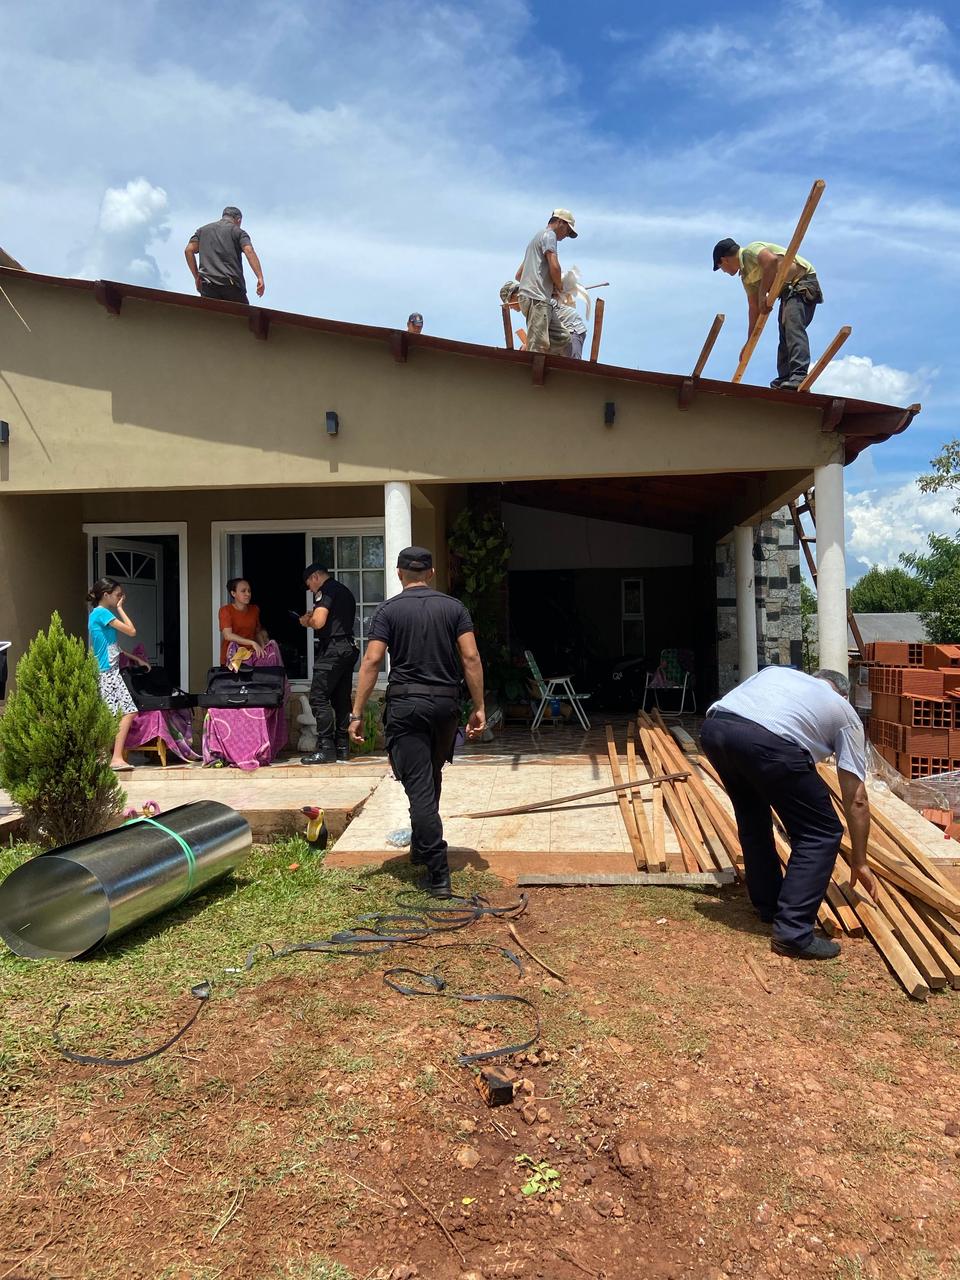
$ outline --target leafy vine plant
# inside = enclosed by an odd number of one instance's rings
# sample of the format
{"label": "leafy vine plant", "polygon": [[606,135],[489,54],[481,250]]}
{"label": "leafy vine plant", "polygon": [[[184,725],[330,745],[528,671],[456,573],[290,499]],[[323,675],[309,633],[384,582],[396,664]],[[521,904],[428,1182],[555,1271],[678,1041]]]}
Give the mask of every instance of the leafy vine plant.
{"label": "leafy vine plant", "polygon": [[500,592],[506,579],[511,551],[510,539],[501,521],[492,513],[467,507],[456,517],[450,537],[450,550],[454,558],[453,571],[460,588],[459,594],[478,627],[478,635],[500,635]]}

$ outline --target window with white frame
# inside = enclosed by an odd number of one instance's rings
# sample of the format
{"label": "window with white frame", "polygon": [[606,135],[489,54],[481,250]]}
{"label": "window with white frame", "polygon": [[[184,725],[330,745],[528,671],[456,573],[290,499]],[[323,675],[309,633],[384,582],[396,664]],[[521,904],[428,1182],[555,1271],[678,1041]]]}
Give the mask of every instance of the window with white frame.
{"label": "window with white frame", "polygon": [[319,561],[353,593],[358,604],[354,636],[361,648],[367,638],[373,613],[385,597],[386,586],[383,520],[298,522],[292,519],[243,523],[216,522],[212,527],[214,586],[214,662],[219,660],[220,637],[216,622],[219,607],[229,601],[224,582],[240,576],[250,579],[254,600],[260,608],[262,625],[278,645],[287,674],[294,686],[305,687],[312,677],[314,657],[314,631],[300,627],[295,610],[305,611],[311,602],[302,582],[303,565]]}

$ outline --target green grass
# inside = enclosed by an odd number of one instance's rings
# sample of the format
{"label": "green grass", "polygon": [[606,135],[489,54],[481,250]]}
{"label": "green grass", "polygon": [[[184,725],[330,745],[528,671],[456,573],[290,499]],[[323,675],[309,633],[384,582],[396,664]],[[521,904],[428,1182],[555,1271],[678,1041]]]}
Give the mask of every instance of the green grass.
{"label": "green grass", "polygon": [[[147,1050],[193,1009],[189,989],[206,978],[214,984],[213,1003],[230,999],[241,989],[272,983],[287,973],[308,972],[321,978],[328,966],[350,965],[355,973],[376,967],[381,959],[341,959],[306,953],[274,961],[261,955],[249,973],[242,971],[249,950],[260,944],[322,939],[366,911],[397,910],[396,893],[411,888],[412,870],[402,872],[403,880],[375,869],[332,870],[301,841],[285,840],[256,849],[234,878],[213,886],[181,905],[112,940],[84,961],[24,960],[6,951],[0,958],[0,996],[6,1014],[0,1026],[0,1096],[34,1073],[38,1063],[52,1059],[51,1026],[59,1006],[70,1003],[60,1031],[64,1042],[77,1051],[124,1057]],[[338,1019],[374,1013],[370,1005],[324,1007],[322,995],[315,1002],[314,1014],[331,1027]],[[0,879],[36,850],[20,845],[0,851]],[[173,1086],[163,1058],[141,1068],[153,1072],[158,1094]],[[333,1064],[346,1072],[365,1069],[368,1059],[353,1048]],[[455,877],[455,884],[464,894],[487,886],[483,878],[465,872]],[[299,869],[291,871],[288,863],[299,860]],[[203,1016],[196,1031],[202,1039]]]}

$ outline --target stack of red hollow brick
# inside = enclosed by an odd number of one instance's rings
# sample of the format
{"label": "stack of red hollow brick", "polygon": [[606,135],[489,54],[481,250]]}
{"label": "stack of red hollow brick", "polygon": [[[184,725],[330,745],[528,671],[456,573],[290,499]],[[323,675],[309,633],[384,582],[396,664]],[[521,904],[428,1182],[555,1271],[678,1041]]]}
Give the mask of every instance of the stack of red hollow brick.
{"label": "stack of red hollow brick", "polygon": [[878,752],[905,777],[912,779],[960,770],[960,645],[937,645],[893,642],[875,642],[866,646],[871,707],[868,735]]}

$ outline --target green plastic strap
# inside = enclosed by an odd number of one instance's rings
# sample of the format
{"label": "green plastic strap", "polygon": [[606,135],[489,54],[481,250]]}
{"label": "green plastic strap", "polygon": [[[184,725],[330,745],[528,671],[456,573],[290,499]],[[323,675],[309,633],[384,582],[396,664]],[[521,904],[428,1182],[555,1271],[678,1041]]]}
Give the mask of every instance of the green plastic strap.
{"label": "green plastic strap", "polygon": [[162,831],[176,841],[183,853],[187,862],[188,871],[187,884],[184,892],[174,905],[178,905],[192,894],[195,885],[196,857],[191,847],[181,835],[153,818],[147,817],[140,817],[129,821],[126,825],[132,825],[140,823],[147,823]]}

